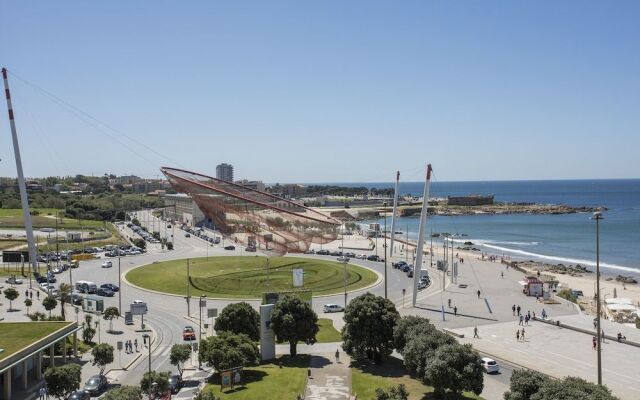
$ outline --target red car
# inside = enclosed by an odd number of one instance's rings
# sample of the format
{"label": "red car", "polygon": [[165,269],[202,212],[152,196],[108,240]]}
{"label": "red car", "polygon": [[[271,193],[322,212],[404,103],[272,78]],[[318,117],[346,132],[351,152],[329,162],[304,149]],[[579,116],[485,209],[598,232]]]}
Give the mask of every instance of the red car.
{"label": "red car", "polygon": [[195,332],[192,326],[186,326],[183,331],[183,340],[196,340]]}

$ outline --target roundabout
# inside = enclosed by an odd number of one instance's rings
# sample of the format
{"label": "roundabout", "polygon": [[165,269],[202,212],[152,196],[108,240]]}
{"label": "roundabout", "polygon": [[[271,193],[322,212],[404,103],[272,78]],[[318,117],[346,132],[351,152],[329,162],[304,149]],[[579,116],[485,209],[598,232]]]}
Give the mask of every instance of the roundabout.
{"label": "roundabout", "polygon": [[[278,292],[296,290],[309,290],[315,296],[338,294],[343,293],[345,280],[345,265],[339,262],[312,258],[294,257],[270,257],[267,263],[267,258],[260,256],[219,256],[189,259],[189,286],[187,286],[187,259],[183,259],[152,263],[131,269],[126,275],[126,280],[133,285],[147,290],[175,295],[206,296],[210,298],[223,298],[236,299],[261,298],[264,292]],[[378,280],[378,274],[370,269],[347,263],[347,291],[359,290],[374,285]],[[293,269],[302,269],[304,273],[304,286],[293,288]]]}

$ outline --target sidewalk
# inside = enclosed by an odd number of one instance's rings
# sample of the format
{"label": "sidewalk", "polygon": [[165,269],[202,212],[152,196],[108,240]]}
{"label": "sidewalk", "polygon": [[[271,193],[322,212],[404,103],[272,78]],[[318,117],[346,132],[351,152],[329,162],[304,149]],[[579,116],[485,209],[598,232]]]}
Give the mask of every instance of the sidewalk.
{"label": "sidewalk", "polygon": [[340,352],[340,361],[336,361],[335,357],[335,353],[324,353],[311,356],[310,369],[310,375],[307,384],[305,395],[305,400],[349,400],[351,391],[351,374],[349,368],[350,360],[347,354]]}

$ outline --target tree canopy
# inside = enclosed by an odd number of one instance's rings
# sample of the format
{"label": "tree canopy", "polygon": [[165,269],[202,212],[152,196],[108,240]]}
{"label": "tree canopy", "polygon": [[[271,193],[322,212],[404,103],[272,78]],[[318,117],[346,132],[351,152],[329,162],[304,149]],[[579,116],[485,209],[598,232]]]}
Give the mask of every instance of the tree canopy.
{"label": "tree canopy", "polygon": [[220,371],[240,366],[250,366],[257,365],[259,361],[259,353],[257,345],[247,335],[241,334],[234,334],[230,332],[223,332],[216,336],[211,336],[206,338],[201,341],[198,355],[201,362],[205,362],[209,365],[214,367],[216,371]]}
{"label": "tree canopy", "polygon": [[427,359],[423,381],[428,384],[434,387],[434,392],[436,396],[443,397],[447,389],[456,393],[466,390],[479,395],[483,389],[483,369],[480,362],[480,357],[472,348],[470,344],[461,345],[456,343],[441,346],[435,351],[434,356]]}
{"label": "tree canopy", "polygon": [[377,388],[375,392],[376,398],[375,400],[408,400],[409,393],[406,389],[405,385],[401,384],[397,386],[393,386],[387,391],[380,388]]}
{"label": "tree canopy", "polygon": [[45,372],[44,376],[48,392],[48,394],[59,398],[66,398],[73,392],[79,389],[81,381],[81,367],[76,364],[67,364],[62,366],[48,368]]}
{"label": "tree canopy", "polygon": [[538,392],[542,386],[546,384],[549,380],[548,377],[536,371],[526,370],[513,370],[510,382],[510,390],[504,393],[504,400],[530,400],[532,395]]}
{"label": "tree canopy", "polygon": [[415,328],[418,330],[431,331],[434,327],[427,318],[412,316],[404,316],[398,320],[396,325],[394,328],[394,346],[397,351],[402,354],[407,341],[411,336],[409,330]]}
{"label": "tree canopy", "polygon": [[165,393],[169,388],[169,382],[170,372],[162,372],[152,371],[144,374],[140,384],[141,389],[143,393],[150,393],[151,389],[154,388],[154,382],[155,384],[155,393],[153,393],[154,397],[161,393]]}
{"label": "tree canopy", "polygon": [[10,304],[9,307],[9,311],[12,311],[12,301],[13,301],[18,298],[19,294],[19,293],[16,289],[12,288],[8,288],[3,291],[5,297],[9,300]]}
{"label": "tree canopy", "polygon": [[312,344],[316,342],[316,335],[319,330],[318,321],[318,317],[309,304],[294,295],[286,294],[280,298],[274,307],[271,313],[271,326],[279,340],[284,341],[288,341],[290,346],[290,356],[295,357],[297,353],[297,343],[300,341]]}
{"label": "tree canopy", "polygon": [[190,359],[191,355],[191,345],[187,344],[174,344],[171,349],[170,356],[170,363],[175,366],[176,366],[181,377],[184,371],[184,363]]}
{"label": "tree canopy", "polygon": [[114,348],[110,345],[106,343],[102,343],[95,346],[92,350],[92,354],[93,358],[92,365],[99,367],[100,371],[100,375],[104,375],[104,370],[107,365],[113,362],[114,358]]}
{"label": "tree canopy", "polygon": [[217,332],[226,331],[245,334],[255,341],[259,340],[260,336],[260,317],[257,311],[249,304],[245,302],[240,302],[227,305],[216,318],[214,328]]}
{"label": "tree canopy", "polygon": [[119,386],[121,387],[114,388],[108,391],[102,396],[102,400],[142,400],[142,391],[139,387],[131,386]]}
{"label": "tree canopy", "polygon": [[393,351],[394,345],[394,329],[400,317],[393,303],[387,299],[367,293],[353,299],[346,308],[344,316],[345,324],[342,331],[343,342],[342,346],[346,353],[357,358],[366,358],[379,363]]}

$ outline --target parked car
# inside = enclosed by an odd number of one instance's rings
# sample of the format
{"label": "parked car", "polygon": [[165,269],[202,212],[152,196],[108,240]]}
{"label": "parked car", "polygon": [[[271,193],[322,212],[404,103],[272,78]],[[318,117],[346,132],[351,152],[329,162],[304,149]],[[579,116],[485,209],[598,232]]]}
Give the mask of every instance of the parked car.
{"label": "parked car", "polygon": [[396,269],[399,269],[408,264],[404,261],[398,261],[400,262],[392,263],[392,267]]}
{"label": "parked car", "polygon": [[94,375],[88,379],[84,386],[83,390],[93,396],[100,394],[104,390],[108,384],[106,377],[102,375]]}
{"label": "parked car", "polygon": [[327,250],[319,250],[315,252],[317,253],[315,254],[322,255],[328,255],[331,253]]}
{"label": "parked car", "polygon": [[235,250],[235,246],[233,245],[227,245],[229,246],[225,246],[224,249],[227,250]]}
{"label": "parked car", "polygon": [[340,262],[344,262],[346,263],[350,261],[350,258],[345,256],[341,256],[337,258],[337,261]]}
{"label": "parked car", "polygon": [[329,255],[334,256],[342,256],[342,252],[340,251],[333,251],[329,253],[331,254]]}
{"label": "parked car", "polygon": [[367,255],[363,253],[356,255],[355,258],[360,259],[366,259],[367,257]]}
{"label": "parked car", "polygon": [[101,264],[102,269],[103,268],[111,268],[113,266],[111,261],[106,261]]}
{"label": "parked car", "polygon": [[482,357],[481,360],[481,364],[486,373],[499,373],[499,366],[497,362],[495,360],[488,357]]}
{"label": "parked car", "polygon": [[323,312],[325,313],[340,312],[344,311],[344,307],[341,306],[337,304],[325,304],[323,307]]}
{"label": "parked car", "polygon": [[246,252],[256,252],[256,247],[252,246],[247,246],[245,249]]}
{"label": "parked car", "polygon": [[375,255],[371,255],[367,257],[367,260],[372,261],[382,261],[382,260],[379,256]]}
{"label": "parked car", "polygon": [[178,375],[171,375],[169,378],[169,387],[171,391],[172,394],[177,394],[183,386],[184,384],[182,378]]}
{"label": "parked car", "polygon": [[184,237],[186,238],[190,238],[192,236],[188,233],[185,233]]}
{"label": "parked car", "polygon": [[105,284],[100,285],[100,288],[102,288],[110,290],[113,292],[117,292],[119,291],[119,287],[118,286],[114,284],[107,283]]}
{"label": "parked car", "polygon": [[196,340],[195,332],[193,327],[189,326],[185,326],[185,327],[183,330],[183,340]]}
{"label": "parked car", "polygon": [[114,292],[108,289],[106,289],[101,287],[97,290],[96,294],[100,296],[108,297],[112,297],[114,296]]}
{"label": "parked car", "polygon": [[89,400],[90,398],[90,394],[84,391],[76,391],[67,397],[67,400]]}
{"label": "parked car", "polygon": [[422,290],[426,288],[428,286],[428,282],[426,281],[421,280],[418,284],[418,290]]}
{"label": "parked car", "polygon": [[344,256],[350,258],[355,258],[356,256],[356,254],[352,252],[348,252],[344,253]]}
{"label": "parked car", "polygon": [[5,282],[11,284],[22,284],[23,282],[23,280],[14,276],[13,276],[6,279]]}
{"label": "parked car", "polygon": [[71,296],[71,300],[72,304],[77,305],[81,305],[82,303],[82,295],[79,293],[72,293]]}
{"label": "parked car", "polygon": [[315,251],[311,249],[309,249],[305,251],[304,254],[315,254]]}

